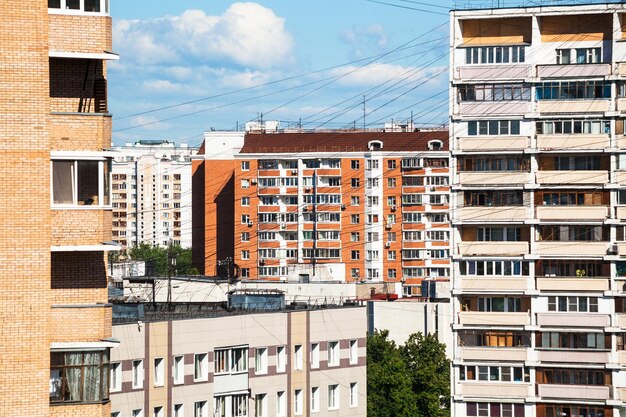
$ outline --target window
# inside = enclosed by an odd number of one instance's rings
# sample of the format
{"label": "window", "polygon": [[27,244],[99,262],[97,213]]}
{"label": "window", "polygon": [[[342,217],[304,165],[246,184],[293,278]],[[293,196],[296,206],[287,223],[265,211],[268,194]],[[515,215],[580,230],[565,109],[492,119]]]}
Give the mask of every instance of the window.
{"label": "window", "polygon": [[118,363],[110,363],[110,391],[113,392],[121,391],[122,381],[122,370],[121,363],[117,362]]}
{"label": "window", "polygon": [[349,397],[350,403],[350,407],[357,407],[358,405],[358,385],[356,382],[352,382],[349,386],[349,391],[350,399]]}
{"label": "window", "polygon": [[358,232],[351,232],[351,242],[356,242],[360,241],[360,233]]}
{"label": "window", "polygon": [[241,197],[241,206],[249,206],[250,204],[250,197]]}
{"label": "window", "polygon": [[358,268],[351,268],[351,278],[356,279],[360,278],[360,269]]}
{"label": "window", "polygon": [[82,2],[79,0],[48,0],[48,9],[56,9],[63,10],[64,13],[73,11],[77,12],[92,13],[101,13],[108,14],[109,12],[108,4],[109,4],[108,0],[83,0]]}
{"label": "window", "polygon": [[255,374],[263,374],[267,373],[268,361],[268,349],[265,347],[261,348],[255,348]]}
{"label": "window", "polygon": [[263,393],[264,394],[257,394],[255,398],[255,417],[266,417],[268,416],[267,395]]}
{"label": "window", "polygon": [[538,341],[538,347],[551,349],[610,349],[611,343],[610,345],[611,336],[600,333],[574,333],[542,332]]}
{"label": "window", "polygon": [[208,417],[208,408],[207,401],[200,401],[194,403],[194,417]]}
{"label": "window", "polygon": [[302,345],[295,345],[294,348],[294,369],[297,370],[302,370],[303,368],[303,350]]}
{"label": "window", "polygon": [[460,366],[460,380],[473,380],[495,382],[530,382],[530,375],[528,370],[523,367],[499,366],[478,366],[473,365],[469,366]]}
{"label": "window", "polygon": [[351,253],[351,260],[359,260],[360,258],[360,251],[358,250],[352,250]]}
{"label": "window", "polygon": [[241,182],[241,187],[242,189],[246,189],[250,187],[250,180],[248,179],[242,179]]}
{"label": "window", "polygon": [[248,260],[250,259],[249,250],[242,250],[241,253],[241,259],[244,260]]}
{"label": "window", "polygon": [[459,332],[459,343],[461,346],[476,347],[530,347],[530,333],[514,331],[471,330],[464,330]]}
{"label": "window", "polygon": [[391,170],[392,169],[396,169],[397,165],[397,161],[395,160],[387,160],[387,168]]}
{"label": "window", "polygon": [[92,403],[106,401],[109,397],[109,351],[75,352],[52,352],[50,356],[50,403]]}
{"label": "window", "polygon": [[[490,417],[525,417],[524,409],[525,411],[524,404],[498,403],[468,403],[466,405],[466,415],[469,417],[477,417],[481,416]],[[565,414],[557,414],[552,416],[565,416]]]}
{"label": "window", "polygon": [[351,178],[351,187],[354,188],[358,188],[360,185],[360,179],[358,178]]}
{"label": "window", "polygon": [[328,343],[328,366],[339,366],[340,352],[340,346],[338,341],[332,341]]}
{"label": "window", "polygon": [[242,232],[241,235],[241,241],[244,242],[248,242],[250,239],[250,233],[248,232]]}
{"label": "window", "polygon": [[366,260],[369,261],[377,261],[379,258],[379,251],[375,250],[367,250],[366,253]]}
{"label": "window", "polygon": [[[458,98],[459,102],[474,101],[530,101],[531,95],[531,88],[529,84],[473,84],[469,85],[462,85],[458,87],[459,96]],[[433,150],[441,150],[444,144],[439,140],[439,149],[430,149]]]}
{"label": "window", "polygon": [[525,62],[525,46],[489,46],[487,47],[473,47],[465,48],[465,64],[495,64],[521,63]]}
{"label": "window", "polygon": [[495,136],[502,135],[520,135],[520,120],[483,120],[481,121],[468,121],[468,136],[485,135]]}
{"label": "window", "polygon": [[387,252],[387,259],[390,260],[396,260],[397,258],[397,252],[393,250],[391,250]]}
{"label": "window", "polygon": [[360,215],[358,214],[352,214],[351,217],[351,224],[359,224],[360,222]]}
{"label": "window", "polygon": [[303,397],[302,390],[297,388],[294,392],[294,414],[297,415],[301,415],[303,412]]}
{"label": "window", "polygon": [[367,178],[366,181],[366,188],[371,189],[369,188],[374,188],[379,187],[379,178]]}
{"label": "window", "polygon": [[155,358],[154,361],[154,386],[158,387],[164,385],[165,376],[164,375],[164,359],[162,358]]}
{"label": "window", "polygon": [[374,224],[379,223],[379,215],[377,214],[368,214],[367,217],[367,224]]}
{"label": "window", "polygon": [[310,361],[311,365],[311,368],[319,368],[320,364],[320,348],[319,343],[312,343],[311,346],[311,354],[310,352],[311,357]]}
{"label": "window", "polygon": [[563,405],[545,404],[545,416],[550,417],[554,416],[573,417],[581,417],[585,416],[596,417],[603,417],[610,415],[602,408],[584,405],[582,406],[565,404]]}
{"label": "window", "polygon": [[366,168],[367,170],[378,169],[379,167],[379,160],[366,160]]}
{"label": "window", "polygon": [[351,169],[355,170],[359,169],[360,165],[360,161],[358,160],[351,160]]}
{"label": "window", "polygon": [[163,408],[162,406],[158,406],[153,408],[153,417],[163,417]]}
{"label": "window", "polygon": [[246,171],[250,170],[250,162],[248,161],[241,161],[241,169],[242,171]]}
{"label": "window", "polygon": [[251,223],[250,218],[251,217],[247,214],[242,214],[241,217],[241,223],[244,224],[249,224]]}
{"label": "window", "polygon": [[529,263],[520,261],[500,260],[492,260],[484,261],[460,261],[460,271],[461,275],[499,276],[529,276]]}
{"label": "window", "polygon": [[319,387],[312,387],[311,390],[311,412],[314,413],[320,412],[319,411],[320,396]]}
{"label": "window", "polygon": [[111,191],[110,182],[111,163],[110,160],[97,161],[89,160],[84,161],[76,160],[52,160],[52,204],[56,206],[106,206],[110,204]]}
{"label": "window", "polygon": [[358,362],[358,340],[354,339],[356,340],[350,340],[349,343],[349,363],[352,364],[357,364]]}
{"label": "window", "polygon": [[547,82],[541,83],[536,86],[536,96],[537,100],[566,100],[589,99],[609,99],[611,96],[611,83],[603,81],[566,81],[562,82]]}
{"label": "window", "polygon": [[338,384],[328,385],[328,409],[331,410],[338,409],[340,405],[339,400],[339,386]]}
{"label": "window", "polygon": [[542,372],[537,372],[537,383],[542,384],[553,384],[576,385],[593,385],[600,386],[605,385],[605,376],[610,379],[610,375],[600,371],[588,369],[557,369],[543,369]]}
{"label": "window", "polygon": [[376,268],[367,268],[366,271],[366,278],[369,279],[375,279],[379,278],[379,270]]}
{"label": "window", "polygon": [[180,384],[184,383],[184,357],[182,356],[175,356],[173,359],[173,383],[176,384]]}
{"label": "window", "polygon": [[360,203],[360,197],[358,196],[351,196],[351,206],[358,206]]}
{"label": "window", "polygon": [[276,406],[276,416],[279,417],[283,417],[285,416],[286,408],[286,401],[285,392],[283,391],[279,391],[278,393],[277,391]]}
{"label": "window", "polygon": [[132,363],[132,389],[139,389],[143,388],[144,371],[143,366],[143,360],[134,360]]}
{"label": "window", "polygon": [[131,416],[134,417],[143,417],[143,410],[141,409],[134,409],[133,411],[132,409]]}
{"label": "window", "polygon": [[574,296],[548,296],[548,311],[571,312],[598,312],[598,297],[586,297],[582,296],[578,297]]}
{"label": "window", "polygon": [[182,404],[175,404],[174,407],[174,417],[184,417],[184,405]]}
{"label": "window", "polygon": [[232,417],[247,417],[248,399],[246,394],[239,395],[234,395],[231,397],[232,405]]}
{"label": "window", "polygon": [[276,364],[277,372],[285,372],[286,370],[286,347],[284,346],[278,346],[277,349],[277,355]]}
{"label": "window", "polygon": [[111,417],[121,417],[121,412],[111,412]]}
{"label": "window", "polygon": [[387,184],[388,188],[395,188],[396,186],[396,178],[388,178],[387,180]]}
{"label": "window", "polygon": [[208,356],[205,352],[201,354],[194,354],[194,381],[206,381],[208,378]]}
{"label": "window", "polygon": [[246,278],[250,277],[250,269],[248,268],[241,268],[241,276],[242,278]]}

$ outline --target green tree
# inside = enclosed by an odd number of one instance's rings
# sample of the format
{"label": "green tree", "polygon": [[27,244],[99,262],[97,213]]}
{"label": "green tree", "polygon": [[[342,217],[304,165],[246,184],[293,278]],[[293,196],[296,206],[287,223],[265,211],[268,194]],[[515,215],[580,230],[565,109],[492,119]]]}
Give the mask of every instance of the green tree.
{"label": "green tree", "polygon": [[450,415],[449,403],[450,399],[450,363],[445,354],[445,345],[439,342],[436,335],[431,334],[424,336],[421,332],[411,335],[401,350],[408,370],[412,379],[412,390],[417,396],[417,401],[419,412],[416,416],[431,417],[446,417]]}
{"label": "green tree", "polygon": [[[152,263],[154,268],[153,273],[156,276],[166,276],[168,272],[168,247],[153,246],[142,242],[140,245],[130,249],[129,255],[132,260],[142,260],[148,263]],[[172,269],[172,275],[198,275],[197,269],[192,266],[191,257],[191,248],[183,248],[179,245],[172,245],[172,255],[176,261]]]}
{"label": "green tree", "polygon": [[412,390],[412,379],[408,371],[401,349],[396,346],[395,342],[388,339],[388,330],[378,331],[368,337],[367,348],[367,413],[369,417],[414,417],[418,415],[417,396]]}
{"label": "green tree", "polygon": [[369,417],[445,417],[450,415],[449,407],[450,389],[450,364],[445,355],[445,345],[440,343],[434,335],[424,336],[420,333],[411,335],[404,346],[396,346],[395,342],[388,339],[389,331],[377,331],[368,337],[367,350],[367,401]]}

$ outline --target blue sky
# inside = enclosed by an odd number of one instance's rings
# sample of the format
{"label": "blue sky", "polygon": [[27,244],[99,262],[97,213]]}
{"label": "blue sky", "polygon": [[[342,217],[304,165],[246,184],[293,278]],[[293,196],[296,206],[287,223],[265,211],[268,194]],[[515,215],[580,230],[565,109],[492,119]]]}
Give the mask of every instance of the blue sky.
{"label": "blue sky", "polygon": [[[230,130],[263,114],[264,120],[280,120],[283,127],[301,120],[305,128],[339,128],[363,124],[363,94],[366,102],[366,123],[368,127],[381,127],[385,121],[409,118],[412,110],[418,124],[437,124],[447,119],[446,89],[447,85],[447,1],[380,0],[398,7],[362,0],[274,0],[247,2],[212,0],[131,0],[112,2],[114,51],[120,54],[120,60],[110,64],[108,72],[110,108],[114,115],[114,141],[116,145],[141,139],[167,139],[198,145],[205,130]],[[427,13],[409,8],[430,10],[436,13]]]}

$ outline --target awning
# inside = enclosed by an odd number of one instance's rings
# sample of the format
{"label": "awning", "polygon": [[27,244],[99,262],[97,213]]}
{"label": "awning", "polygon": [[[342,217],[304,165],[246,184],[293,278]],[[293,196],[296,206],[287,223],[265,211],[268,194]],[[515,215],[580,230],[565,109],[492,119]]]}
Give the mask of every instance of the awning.
{"label": "awning", "polygon": [[49,53],[49,57],[54,58],[84,59],[103,60],[119,60],[119,55],[112,52],[106,51],[99,53],[78,52],[58,51],[54,51],[50,50]]}

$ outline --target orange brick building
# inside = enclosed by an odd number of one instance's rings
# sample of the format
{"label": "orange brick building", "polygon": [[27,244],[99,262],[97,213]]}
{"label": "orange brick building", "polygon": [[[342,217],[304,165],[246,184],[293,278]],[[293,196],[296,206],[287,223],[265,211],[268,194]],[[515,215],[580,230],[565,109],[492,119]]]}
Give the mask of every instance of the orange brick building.
{"label": "orange brick building", "polygon": [[[284,281],[403,282],[405,295],[421,295],[421,282],[426,278],[447,280],[449,276],[449,205],[448,131],[403,132],[342,132],[250,133],[233,137],[231,143],[232,155],[226,155],[224,137],[207,137],[194,166],[194,246],[196,263],[208,274],[218,273],[217,262],[231,256],[240,278]],[[222,206],[217,203],[219,195],[233,196]]]}
{"label": "orange brick building", "polygon": [[0,207],[5,214],[0,222],[3,233],[0,239],[0,359],[6,370],[0,375],[0,415],[23,416],[108,416],[108,356],[111,346],[111,309],[107,302],[106,244],[111,238],[110,155],[102,150],[111,145],[111,118],[107,111],[106,60],[117,58],[111,51],[111,22],[107,0],[51,0],[46,2],[0,2],[0,13],[4,22],[0,27],[0,76],[3,92],[0,101],[0,174],[4,185],[0,193]]}

